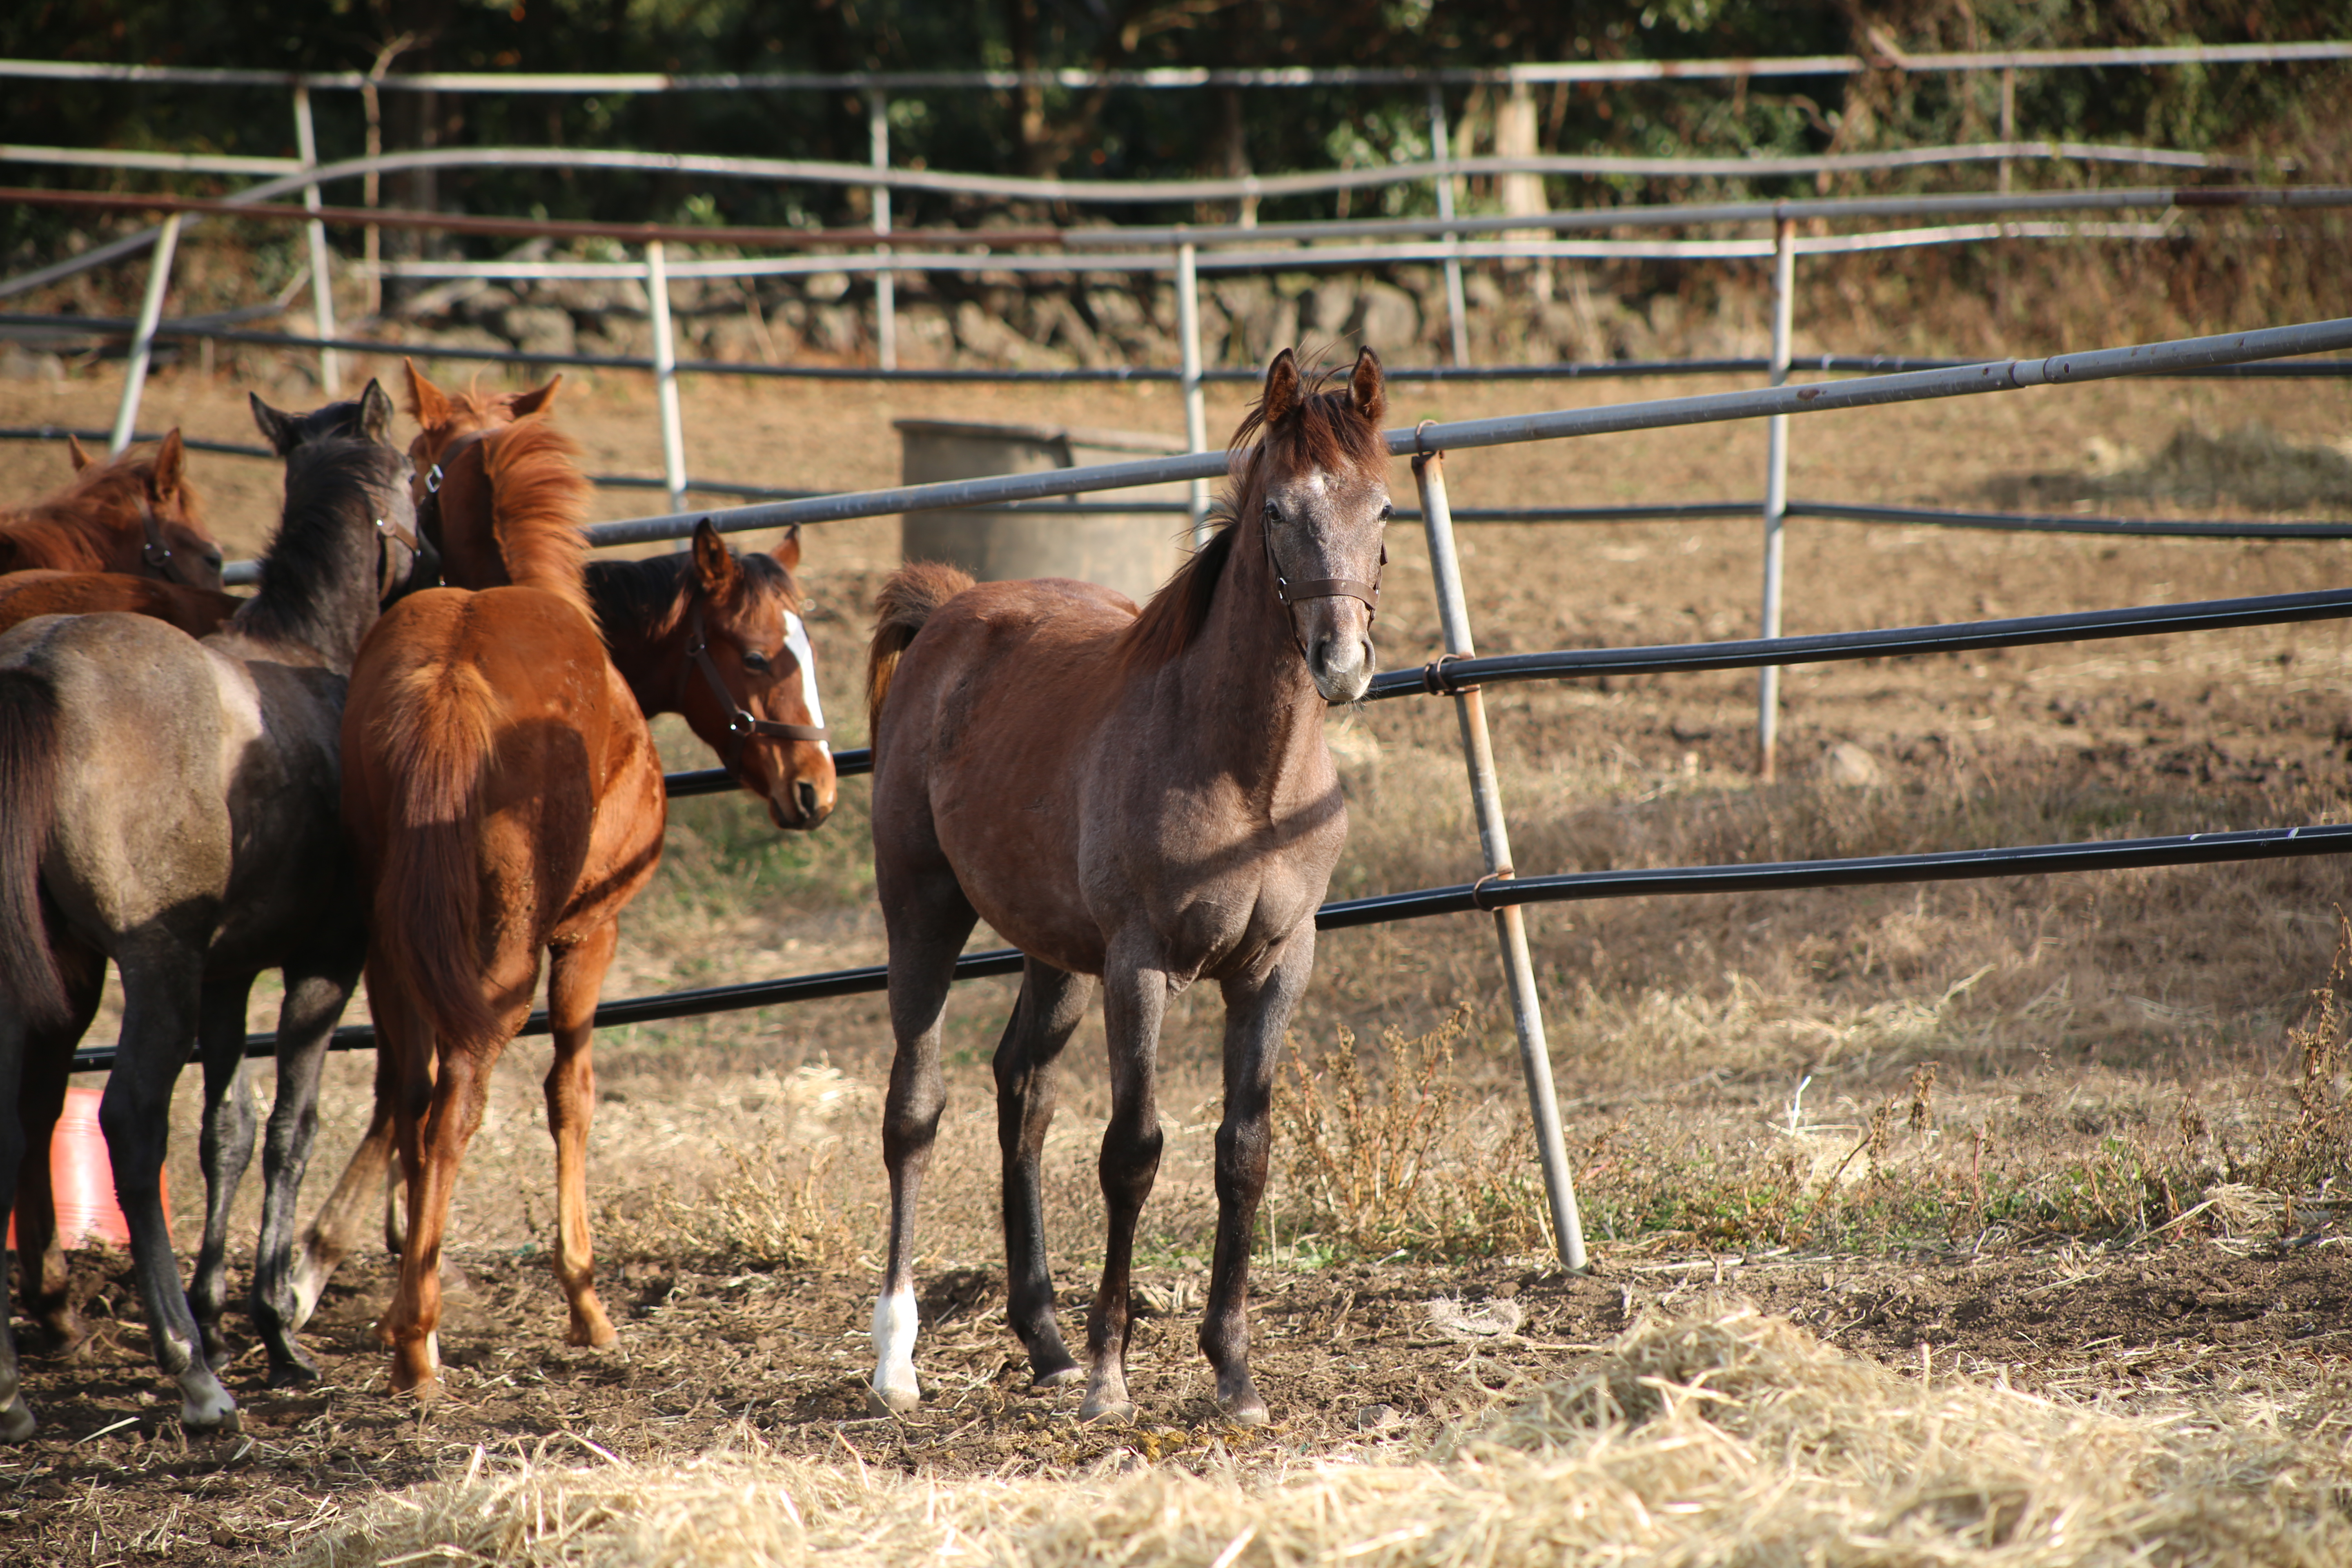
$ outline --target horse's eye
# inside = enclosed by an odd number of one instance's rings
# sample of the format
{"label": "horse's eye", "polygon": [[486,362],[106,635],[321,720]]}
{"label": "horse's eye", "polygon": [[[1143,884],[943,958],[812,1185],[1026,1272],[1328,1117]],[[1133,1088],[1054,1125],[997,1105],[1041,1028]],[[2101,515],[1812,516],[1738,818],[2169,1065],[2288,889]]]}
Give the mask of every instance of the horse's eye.
{"label": "horse's eye", "polygon": [[1264,504],[1264,520],[1269,524],[1281,522],[1281,512],[1278,504],[1269,498]]}
{"label": "horse's eye", "polygon": [[1394,514],[1394,509],[1392,503],[1384,503],[1380,513],[1380,521],[1384,524],[1393,520]]}
{"label": "horse's eye", "polygon": [[755,674],[766,674],[771,668],[771,662],[767,656],[753,652],[746,652],[743,657],[742,663],[747,671]]}

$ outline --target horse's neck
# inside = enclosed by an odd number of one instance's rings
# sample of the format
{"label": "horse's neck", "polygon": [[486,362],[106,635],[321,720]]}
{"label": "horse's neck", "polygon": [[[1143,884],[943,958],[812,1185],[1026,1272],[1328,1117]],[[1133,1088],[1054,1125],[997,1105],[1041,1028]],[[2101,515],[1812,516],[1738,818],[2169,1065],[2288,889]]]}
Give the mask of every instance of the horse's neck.
{"label": "horse's neck", "polygon": [[135,570],[138,554],[136,528],[99,515],[87,518],[58,515],[43,508],[0,519],[0,571],[44,567],[77,571]]}
{"label": "horse's neck", "polygon": [[685,666],[681,634],[656,640],[646,636],[639,626],[612,612],[604,603],[594,604],[612,662],[648,719],[659,713],[681,711],[679,697],[680,678]]}
{"label": "horse's neck", "polygon": [[1315,788],[1326,704],[1313,684],[1297,644],[1288,609],[1276,599],[1256,519],[1245,512],[1200,632],[1169,667],[1182,694],[1181,736],[1171,738],[1252,791],[1278,797],[1290,788]]}
{"label": "horse's neck", "polygon": [[371,507],[364,501],[359,506],[362,523],[355,527],[348,517],[339,521],[335,564],[317,584],[273,583],[265,565],[262,591],[214,636],[258,655],[293,663],[313,664],[346,675],[354,662],[359,646],[381,612],[374,562],[377,546]]}

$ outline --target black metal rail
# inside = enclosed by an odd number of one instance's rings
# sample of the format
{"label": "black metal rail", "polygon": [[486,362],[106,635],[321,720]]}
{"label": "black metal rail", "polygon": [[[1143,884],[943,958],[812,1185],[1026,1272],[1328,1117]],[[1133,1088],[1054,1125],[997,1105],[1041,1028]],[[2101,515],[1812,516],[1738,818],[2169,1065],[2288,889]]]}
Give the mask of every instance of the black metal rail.
{"label": "black metal rail", "polygon": [[[1747,865],[1637,868],[1500,879],[1331,902],[1318,911],[1317,928],[1327,931],[1528,904],[1625,897],[1782,891],[1833,887],[2204,865],[2352,852],[2352,824],[2323,825],[2107,841]],[[608,1003],[597,1009],[594,1021],[599,1028],[877,992],[887,989],[887,966],[875,965],[781,979],[661,994]],[[1024,961],[1016,950],[996,949],[964,955],[956,964],[956,981],[1018,973]],[[375,1037],[370,1026],[345,1026],[335,1030],[331,1049],[370,1048]],[[115,1060],[112,1047],[77,1052],[74,1071],[108,1070]],[[256,1034],[246,1039],[248,1059],[268,1059],[275,1055],[275,1035]],[[548,1015],[533,1012],[520,1034],[548,1034]]]}
{"label": "black metal rail", "polygon": [[[2321,825],[2137,839],[1753,865],[1643,868],[1504,879],[1334,902],[1318,911],[1318,928],[1329,930],[1527,903],[1666,894],[1753,891],[2214,863],[2352,851],[2352,825]],[[1623,649],[1573,650],[1446,660],[1376,678],[1371,698],[1460,690],[1480,683],[1593,675],[1743,668],[1907,655],[2352,617],[2352,589],[1820,636]],[[625,999],[598,1008],[598,1026],[620,1025],[879,991],[887,983],[885,967],[870,967]],[[959,960],[956,979],[1017,973],[1022,958],[1013,950],[995,950]],[[671,796],[722,792],[734,786],[722,769],[668,776]],[[105,1070],[115,1055],[110,1047],[77,1052],[74,1071]],[[335,1033],[336,1048],[359,1048],[374,1038],[366,1026],[346,1026]],[[870,749],[838,753],[837,774],[870,772]],[[248,1036],[248,1057],[274,1055],[274,1035]],[[522,1033],[546,1033],[544,1012],[533,1014]]]}

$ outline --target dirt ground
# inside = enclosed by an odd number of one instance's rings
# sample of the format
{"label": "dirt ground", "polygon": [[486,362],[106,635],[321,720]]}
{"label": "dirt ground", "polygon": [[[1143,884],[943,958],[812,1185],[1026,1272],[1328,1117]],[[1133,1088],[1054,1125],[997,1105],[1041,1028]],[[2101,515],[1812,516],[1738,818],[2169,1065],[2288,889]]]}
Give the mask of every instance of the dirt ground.
{"label": "dirt ground", "polygon": [[[950,1015],[950,1119],[927,1209],[922,1414],[903,1423],[869,1417],[860,1390],[880,1236],[872,1121],[888,1042],[872,998],[606,1033],[591,1177],[606,1227],[638,1241],[605,1251],[619,1352],[569,1351],[543,1245],[551,1201],[535,1079],[544,1047],[517,1047],[461,1187],[443,1349],[450,1391],[429,1407],[390,1395],[370,1326],[390,1279],[379,1255],[349,1264],[306,1337],[328,1374],[316,1389],[268,1391],[257,1349],[229,1372],[245,1430],[184,1437],[117,1258],[83,1258],[96,1338],[72,1359],[26,1342],[37,1438],[0,1456],[0,1556],[30,1563],[232,1562],[287,1547],[377,1491],[461,1469],[477,1449],[679,1456],[756,1434],[782,1450],[952,1475],[1328,1455],[1416,1442],[1670,1300],[1733,1291],[1895,1367],[1997,1376],[2051,1395],[2117,1402],[2279,1388],[2345,1369],[2347,1257],[2326,1204],[2239,1240],[2188,1226],[2120,1250],[2010,1230],[1854,1252],[1706,1245],[1635,1224],[1616,1175],[1629,1151],[1694,1138],[1690,1161],[1736,1163],[1799,1121],[1839,1151],[1921,1060],[1940,1062],[1941,1142],[2042,1170],[2168,1122],[2192,1097],[2221,1137],[2275,1111],[2294,1063],[2281,1030],[2325,973],[2345,879],[2329,861],[2260,868],[1549,910],[1532,920],[1559,1080],[1594,1228],[1595,1271],[1566,1279],[1530,1256],[1450,1265],[1339,1261],[1278,1235],[1260,1259],[1253,1324],[1273,1429],[1236,1435],[1214,1420],[1195,1348],[1214,1117],[1213,1008],[1180,1007],[1171,1024],[1168,1152],[1140,1243],[1152,1300],[1132,1359],[1137,1428],[1078,1429],[1073,1394],[1033,1395],[1003,1320],[985,1056],[1011,994],[1000,982],[966,987]],[[2329,623],[1790,672],[1782,786],[1755,781],[1751,676],[1495,690],[1489,701],[1523,870],[1853,852],[2341,818],[2347,736],[2344,629]],[[1949,505],[2136,468],[2183,427],[2222,433],[2255,420],[2313,449],[2352,432],[2343,383],[2101,384],[1796,421],[1794,496]],[[2073,539],[1805,522],[1790,532],[1790,633],[2307,589],[2344,581],[2343,545]],[[1482,651],[1752,636],[1759,548],[1746,523],[1465,529]],[[896,481],[891,418],[928,415],[1180,429],[1168,388],[994,391],[707,384],[686,395],[690,465],[699,477],[836,489]],[[808,889],[671,880],[631,917],[608,996],[880,961],[880,934],[854,873],[863,784],[850,784]],[[1334,896],[1468,879],[1477,868],[1444,705],[1394,702],[1334,720],[1356,829]],[[1307,1041],[1423,1028],[1460,1002],[1480,1010],[1469,1081],[1507,1111],[1514,1071],[1483,925],[1444,921],[1328,937],[1299,1029]],[[1748,498],[1760,491],[1764,432],[1744,424],[1456,455],[1448,465],[1458,506]],[[743,1151],[819,1166],[829,1253],[821,1266],[714,1268],[646,1240],[671,1194],[724,1175]],[[814,531],[806,571],[828,710],[854,745],[863,609],[898,541],[890,520]],[[1097,1072],[1076,1069],[1047,1153],[1065,1330],[1076,1332],[1100,1252],[1092,1154],[1107,1110]],[[256,359],[240,378],[168,374],[150,389],[142,426],[249,441],[247,388],[292,408],[316,401],[294,369]],[[658,438],[641,380],[568,378],[561,413],[602,471],[658,472]],[[1398,387],[1391,424],[1681,394],[1718,383]],[[1437,632],[1418,534],[1398,529],[1380,626],[1384,666],[1430,658]],[[215,530],[241,555],[262,542],[276,475],[258,461],[199,457]],[[0,423],[105,426],[115,386],[102,371],[57,388],[0,383]],[[346,1057],[331,1067],[310,1189],[315,1202],[365,1116],[367,1063]],[[183,1243],[199,1221],[193,1098],[184,1083],[170,1179]],[[64,478],[57,447],[0,445],[0,495],[37,493]],[[1868,752],[1886,787],[1842,792],[1814,776],[1836,743]],[[670,851],[682,879],[726,819],[679,812]],[[2105,503],[2124,514],[2199,515],[2162,495]],[[644,492],[603,492],[605,516],[650,510]],[[1241,399],[1213,398],[1212,428],[1230,428]],[[256,1194],[247,1192],[235,1234],[249,1248]]]}

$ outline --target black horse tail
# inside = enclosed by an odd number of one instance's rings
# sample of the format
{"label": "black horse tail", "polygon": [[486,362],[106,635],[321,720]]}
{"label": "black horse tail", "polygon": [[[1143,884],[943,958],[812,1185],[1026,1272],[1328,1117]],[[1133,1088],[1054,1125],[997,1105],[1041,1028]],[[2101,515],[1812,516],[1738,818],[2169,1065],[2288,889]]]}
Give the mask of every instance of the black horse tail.
{"label": "black horse tail", "polygon": [[935,612],[948,601],[974,585],[973,576],[959,568],[939,563],[909,563],[887,578],[875,601],[877,622],[867,660],[867,703],[870,736],[878,736],[880,720],[899,657]]}
{"label": "black horse tail", "polygon": [[0,990],[13,996],[27,1022],[37,1027],[54,1027],[68,1020],[70,1007],[57,959],[48,942],[38,879],[56,816],[59,763],[56,699],[47,684],[28,670],[0,670]]}

